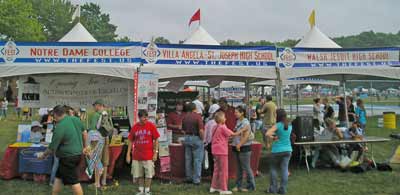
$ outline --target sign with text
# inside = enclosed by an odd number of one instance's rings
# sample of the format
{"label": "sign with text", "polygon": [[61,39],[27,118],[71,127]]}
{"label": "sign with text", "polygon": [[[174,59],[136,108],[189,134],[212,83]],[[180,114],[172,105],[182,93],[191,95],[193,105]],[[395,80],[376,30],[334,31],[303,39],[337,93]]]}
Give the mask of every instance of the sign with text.
{"label": "sign with text", "polygon": [[60,64],[73,64],[82,63],[95,64],[114,63],[118,64],[137,63],[141,60],[140,56],[141,46],[141,42],[115,43],[104,43],[60,42],[15,42],[9,41],[7,42],[0,42],[0,63],[12,63],[16,65],[24,63],[45,64],[47,63]]}
{"label": "sign with text", "polygon": [[276,56],[276,48],[268,46],[259,46],[261,47],[254,46],[250,47],[228,46],[192,45],[165,44],[143,43],[142,54],[144,63],[154,64],[177,65],[193,65],[216,66],[275,66]]}
{"label": "sign with text", "polygon": [[68,105],[76,108],[87,107],[91,107],[93,103],[96,99],[103,99],[107,106],[126,106],[128,98],[128,84],[129,80],[112,77],[92,75],[74,74],[67,75],[63,74],[62,75],[52,74],[53,75],[31,76],[24,76],[20,77],[19,98],[21,106],[36,107],[34,108],[45,107],[52,107],[56,105]]}
{"label": "sign with text", "polygon": [[149,120],[155,123],[156,121],[157,102],[158,94],[157,95],[158,87],[158,75],[156,74],[139,72],[134,74],[134,82],[129,81],[129,87],[130,91],[128,94],[128,113],[131,124],[135,123],[139,120],[137,115],[140,110],[147,110],[149,115]]}
{"label": "sign with text", "polygon": [[369,48],[347,49],[343,48],[335,49],[327,49],[305,48],[279,48],[279,63],[280,67],[284,68],[288,68],[293,67],[293,68],[334,67],[368,67],[391,66],[400,66],[399,55],[399,48]]}

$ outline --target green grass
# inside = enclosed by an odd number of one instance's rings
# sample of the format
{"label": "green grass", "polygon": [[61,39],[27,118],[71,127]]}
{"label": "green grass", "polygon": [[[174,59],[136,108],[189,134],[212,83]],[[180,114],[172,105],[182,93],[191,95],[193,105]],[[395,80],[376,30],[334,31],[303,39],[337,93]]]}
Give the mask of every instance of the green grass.
{"label": "green grass", "polygon": [[[300,167],[295,166],[290,168],[292,174],[289,178],[289,195],[317,195],[321,194],[326,195],[346,194],[359,195],[400,195],[400,166],[393,164],[394,172],[387,172],[371,171],[361,174],[356,174],[334,170],[324,169],[314,169],[307,173],[303,162]],[[50,194],[52,188],[45,184],[39,184],[32,181],[24,181],[20,179],[12,180],[0,180],[0,194],[14,195],[25,194],[32,194],[39,195]],[[183,184],[163,184],[156,180],[153,185],[153,194],[174,195],[194,194],[203,195],[209,194],[208,189],[210,184],[206,180],[201,186],[195,186]],[[13,143],[16,138],[16,130],[18,122],[13,115],[6,121],[0,121],[0,151],[1,159],[7,145]],[[374,145],[375,158],[377,162],[384,162],[390,155],[394,146],[400,144],[400,142],[395,140],[385,143],[379,143]],[[264,155],[260,162],[260,170],[265,174],[256,179],[257,191],[250,194],[259,195],[264,194],[264,190],[269,186],[269,178],[267,174],[267,166],[268,160]],[[98,194],[124,195],[127,194],[135,194],[137,186],[131,183],[127,180],[120,180],[120,186],[114,189],[103,192]],[[386,137],[395,130],[377,128],[377,118],[369,118],[368,128],[367,133],[370,135]],[[94,189],[87,184],[83,184],[84,194],[95,194]],[[64,188],[63,194],[71,194],[70,188]],[[257,134],[257,139],[260,140],[260,134]],[[232,187],[233,181],[230,181]]]}

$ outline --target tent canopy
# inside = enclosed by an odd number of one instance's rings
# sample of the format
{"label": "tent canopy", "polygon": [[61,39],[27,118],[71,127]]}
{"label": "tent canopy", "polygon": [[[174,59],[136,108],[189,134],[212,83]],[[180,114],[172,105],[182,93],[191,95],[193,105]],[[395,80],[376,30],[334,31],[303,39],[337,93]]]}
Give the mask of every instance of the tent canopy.
{"label": "tent canopy", "polygon": [[59,40],[59,42],[98,42],[79,21],[66,35]]}
{"label": "tent canopy", "polygon": [[201,45],[221,45],[201,26],[199,26],[189,37],[189,38],[184,41],[184,44]]}
{"label": "tent canopy", "polygon": [[[337,81],[325,80],[321,79],[303,78],[297,78],[293,79],[290,79],[281,81],[283,82],[282,85],[300,85],[304,84],[315,85],[327,85],[334,86],[338,86],[341,84]],[[275,86],[276,84],[274,80],[271,80],[267,81],[263,81],[254,83],[251,85],[268,86]]]}
{"label": "tent canopy", "polygon": [[340,46],[323,33],[315,26],[313,26],[310,30],[303,38],[299,43],[297,43],[295,47],[312,48],[341,48],[341,46]]}

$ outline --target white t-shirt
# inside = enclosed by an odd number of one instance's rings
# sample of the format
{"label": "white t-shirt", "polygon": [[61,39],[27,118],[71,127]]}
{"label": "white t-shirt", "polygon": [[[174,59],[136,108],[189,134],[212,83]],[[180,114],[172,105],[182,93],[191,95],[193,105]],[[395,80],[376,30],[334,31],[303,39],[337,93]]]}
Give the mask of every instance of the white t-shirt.
{"label": "white t-shirt", "polygon": [[220,109],[220,106],[217,104],[212,104],[210,107],[208,112],[210,113],[208,114],[213,114],[214,113]]}
{"label": "white t-shirt", "polygon": [[192,102],[196,105],[197,114],[198,113],[202,115],[204,111],[204,106],[202,102],[197,99]]}

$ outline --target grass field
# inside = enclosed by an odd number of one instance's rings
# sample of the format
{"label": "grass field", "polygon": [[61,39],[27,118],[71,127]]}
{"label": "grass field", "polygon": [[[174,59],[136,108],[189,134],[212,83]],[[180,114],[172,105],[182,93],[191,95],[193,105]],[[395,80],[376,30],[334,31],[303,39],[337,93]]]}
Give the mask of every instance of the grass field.
{"label": "grass field", "polygon": [[[394,172],[380,172],[375,170],[360,174],[355,174],[348,172],[341,172],[336,170],[322,169],[314,169],[308,174],[303,163],[300,167],[295,166],[290,169],[292,174],[289,178],[289,195],[337,195],[341,194],[362,195],[400,195],[400,166],[393,166]],[[51,187],[45,184],[39,184],[32,181],[24,181],[20,179],[12,180],[0,180],[0,194],[9,195],[26,195],[30,194],[39,195],[51,194]],[[155,181],[153,185],[153,194],[172,195],[180,195],[193,194],[204,195],[208,194],[209,182],[205,181],[202,185],[198,186],[183,184],[164,184],[159,181]],[[16,129],[18,122],[14,115],[6,121],[0,121],[0,156],[2,157],[7,145],[13,143],[16,138]],[[379,143],[374,146],[375,157],[377,162],[384,162],[390,155],[394,146],[400,144],[400,141],[393,141],[385,143]],[[256,195],[266,194],[263,191],[269,186],[269,178],[267,172],[267,166],[268,160],[264,155],[260,163],[260,170],[264,173],[263,176],[256,178],[257,191],[250,193]],[[101,194],[120,195],[135,194],[137,186],[124,179],[120,181],[120,186],[114,189],[98,193]],[[369,123],[367,133],[369,135],[387,137],[395,130],[376,128],[376,118],[369,118]],[[87,184],[83,184],[84,194],[95,194],[94,189]],[[71,194],[70,188],[66,188],[62,194]],[[236,193],[240,195],[246,193]]]}

